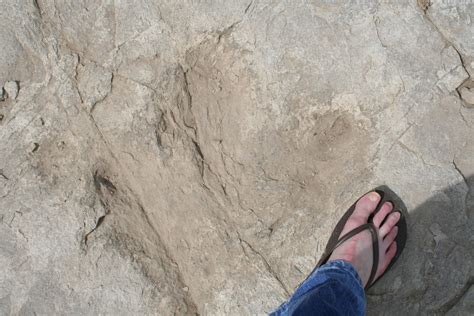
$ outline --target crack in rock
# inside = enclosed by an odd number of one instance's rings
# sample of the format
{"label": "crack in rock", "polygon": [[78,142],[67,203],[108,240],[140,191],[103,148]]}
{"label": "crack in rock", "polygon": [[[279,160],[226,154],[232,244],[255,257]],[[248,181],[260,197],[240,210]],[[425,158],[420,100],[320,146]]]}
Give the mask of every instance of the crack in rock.
{"label": "crack in rock", "polygon": [[421,8],[424,13],[425,14],[426,14],[428,10],[432,3],[431,4],[431,0],[417,0],[417,3],[420,8]]}
{"label": "crack in rock", "polygon": [[6,180],[9,180],[9,178],[5,175],[3,170],[1,168],[0,170],[0,176]]}
{"label": "crack in rock", "polygon": [[[249,243],[240,237],[238,237],[239,242],[247,247],[256,255],[260,258],[264,265],[266,269],[273,277],[278,283],[284,291],[285,293],[288,297],[291,295],[291,291],[287,288],[278,275],[268,262],[264,256],[258,251]],[[247,253],[244,246],[242,246],[242,248],[245,254],[247,254]]]}
{"label": "crack in rock", "polygon": [[105,218],[108,214],[107,212],[107,214],[100,216],[97,221],[93,229],[86,233],[84,237],[84,242],[87,247],[87,245],[89,236],[97,230],[102,224]]}
{"label": "crack in rock", "polygon": [[88,237],[97,230],[103,223],[106,217],[106,216],[110,214],[110,210],[109,203],[106,198],[105,193],[106,192],[112,196],[116,194],[117,190],[116,186],[107,178],[99,174],[99,170],[96,170],[93,176],[93,181],[96,192],[99,196],[101,205],[105,210],[105,214],[100,216],[97,221],[95,225],[89,232],[85,234],[84,238],[84,242],[87,247]]}
{"label": "crack in rock", "polygon": [[461,289],[456,293],[452,299],[439,308],[438,312],[444,315],[454,308],[462,299],[474,284],[474,277],[470,277]]}

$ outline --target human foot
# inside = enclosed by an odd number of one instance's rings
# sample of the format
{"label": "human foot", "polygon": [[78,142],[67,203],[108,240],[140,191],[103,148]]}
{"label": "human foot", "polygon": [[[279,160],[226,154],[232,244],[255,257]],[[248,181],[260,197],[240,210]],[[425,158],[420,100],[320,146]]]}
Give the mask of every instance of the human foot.
{"label": "human foot", "polygon": [[[373,281],[377,280],[385,271],[396,254],[397,250],[397,245],[395,241],[398,231],[397,223],[400,219],[401,214],[398,212],[392,212],[394,206],[389,202],[385,202],[373,218],[372,222],[376,229],[377,234],[379,251],[378,266]],[[352,264],[357,271],[365,287],[370,277],[373,261],[373,251],[372,247],[373,243],[371,233],[366,229],[355,235],[343,243],[334,250],[327,261],[343,260]],[[369,218],[375,210],[381,199],[380,195],[375,192],[370,192],[359,199],[355,207],[354,211],[345,224],[340,236],[341,237],[356,228],[369,222]]]}

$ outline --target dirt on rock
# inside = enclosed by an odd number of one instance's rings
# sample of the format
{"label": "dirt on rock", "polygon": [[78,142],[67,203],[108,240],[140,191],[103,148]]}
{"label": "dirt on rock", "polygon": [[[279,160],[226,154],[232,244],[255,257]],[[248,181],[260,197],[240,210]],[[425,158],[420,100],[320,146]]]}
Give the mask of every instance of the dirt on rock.
{"label": "dirt on rock", "polygon": [[268,313],[284,302],[314,267],[338,218],[357,197],[379,184],[387,184],[404,199],[409,209],[409,238],[406,249],[396,266],[367,294],[369,315],[436,314],[468,315],[473,313],[474,247],[474,109],[471,101],[474,84],[473,1],[415,0],[391,1],[173,1],[149,0],[138,3],[115,1],[0,1],[0,210],[0,315],[56,314],[177,315],[251,315]]}

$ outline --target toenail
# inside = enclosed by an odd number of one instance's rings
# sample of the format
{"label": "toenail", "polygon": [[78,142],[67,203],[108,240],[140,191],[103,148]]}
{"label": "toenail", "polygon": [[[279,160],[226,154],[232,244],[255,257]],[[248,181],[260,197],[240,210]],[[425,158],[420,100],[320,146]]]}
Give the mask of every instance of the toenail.
{"label": "toenail", "polygon": [[390,219],[390,222],[393,224],[397,223],[400,218],[400,213],[396,212],[393,214],[392,215]]}
{"label": "toenail", "polygon": [[375,202],[379,200],[380,196],[379,194],[375,192],[371,192],[369,195],[369,197],[370,201]]}

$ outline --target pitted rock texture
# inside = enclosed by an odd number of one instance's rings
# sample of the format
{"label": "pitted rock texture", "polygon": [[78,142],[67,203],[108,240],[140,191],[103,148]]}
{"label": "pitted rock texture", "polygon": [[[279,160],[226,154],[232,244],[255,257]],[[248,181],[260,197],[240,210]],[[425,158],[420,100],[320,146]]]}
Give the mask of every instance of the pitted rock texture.
{"label": "pitted rock texture", "polygon": [[469,315],[473,313],[474,247],[474,108],[472,101],[474,63],[473,36],[474,1],[373,0],[361,1],[137,1],[24,1],[0,0],[0,101],[0,312],[7,315],[98,314],[156,314],[251,315],[271,312],[288,297],[314,267],[338,218],[357,197],[379,184],[387,184],[404,199],[409,209],[409,241],[400,261],[367,295],[369,315],[436,314]]}

